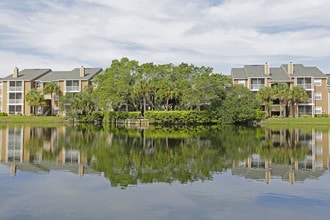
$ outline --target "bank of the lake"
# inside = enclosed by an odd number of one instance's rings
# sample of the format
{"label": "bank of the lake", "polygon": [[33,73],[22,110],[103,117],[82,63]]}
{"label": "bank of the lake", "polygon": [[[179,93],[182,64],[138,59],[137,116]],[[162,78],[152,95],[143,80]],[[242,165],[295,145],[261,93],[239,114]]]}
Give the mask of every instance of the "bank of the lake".
{"label": "bank of the lake", "polygon": [[7,116],[1,116],[0,118],[0,122],[1,124],[8,123],[38,123],[43,124],[60,123],[64,123],[68,122],[66,118],[62,117],[50,116],[26,116],[14,115],[11,115]]}

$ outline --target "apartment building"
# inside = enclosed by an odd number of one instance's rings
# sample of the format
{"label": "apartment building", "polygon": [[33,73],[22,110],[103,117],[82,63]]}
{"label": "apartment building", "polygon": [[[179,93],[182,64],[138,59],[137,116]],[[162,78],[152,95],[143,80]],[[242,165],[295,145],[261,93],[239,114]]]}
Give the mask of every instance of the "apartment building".
{"label": "apartment building", "polygon": [[[50,69],[25,69],[20,72],[18,68],[14,68],[13,74],[10,75],[0,80],[0,112],[5,112],[9,114],[15,114],[30,115],[34,112],[41,115],[62,114],[59,110],[59,98],[67,93],[77,93],[82,91],[86,86],[91,85],[93,78],[98,74],[103,72],[102,68],[91,68],[79,67],[81,68],[76,68],[70,71],[53,71]],[[33,109],[25,99],[26,94],[34,88],[41,92],[42,92],[45,85],[50,82],[55,82],[59,88],[59,92],[56,94],[44,94],[45,104],[44,106],[39,106]]]}
{"label": "apartment building", "polygon": [[[298,104],[298,109],[299,115],[312,115],[313,117],[317,114],[329,114],[329,105],[328,82],[328,76],[320,71],[317,67],[306,67],[302,64],[294,64],[291,62],[288,64],[284,64],[279,67],[271,68],[267,62],[263,65],[246,65],[242,68],[232,68],[231,72],[232,82],[235,85],[242,85],[257,93],[261,87],[269,87],[279,83],[287,83],[291,89],[296,86],[304,87],[309,97],[307,102]],[[279,115],[280,108],[279,103],[274,102],[271,108],[271,115]]]}

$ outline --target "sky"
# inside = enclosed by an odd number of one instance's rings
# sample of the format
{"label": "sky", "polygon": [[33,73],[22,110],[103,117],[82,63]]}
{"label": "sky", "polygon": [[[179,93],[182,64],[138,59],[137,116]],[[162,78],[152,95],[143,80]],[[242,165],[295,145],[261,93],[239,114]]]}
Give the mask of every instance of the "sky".
{"label": "sky", "polygon": [[324,74],[330,74],[330,0],[179,0],[40,0],[0,0],[0,78],[12,74],[14,67],[25,69],[49,68],[55,71],[60,70],[71,70],[80,66],[108,68],[113,60],[125,57],[142,63],[166,64],[171,63],[175,65],[185,63],[201,66],[212,67],[214,73],[230,74],[231,68],[243,67],[245,65],[263,64],[267,62],[272,68],[291,62],[318,67]]}

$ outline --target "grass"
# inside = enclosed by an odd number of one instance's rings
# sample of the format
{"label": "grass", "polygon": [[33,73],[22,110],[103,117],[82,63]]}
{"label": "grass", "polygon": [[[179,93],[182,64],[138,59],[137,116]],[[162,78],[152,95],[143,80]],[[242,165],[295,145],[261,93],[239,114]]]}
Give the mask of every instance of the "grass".
{"label": "grass", "polygon": [[14,115],[10,115],[8,116],[0,116],[0,122],[1,124],[8,123],[48,123],[46,124],[55,123],[65,123],[67,122],[65,118],[64,117],[48,116],[24,116]]}

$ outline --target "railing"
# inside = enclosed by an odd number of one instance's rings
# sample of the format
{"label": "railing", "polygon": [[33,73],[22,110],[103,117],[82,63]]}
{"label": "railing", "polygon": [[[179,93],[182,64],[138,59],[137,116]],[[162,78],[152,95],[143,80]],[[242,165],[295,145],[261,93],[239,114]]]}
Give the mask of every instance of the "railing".
{"label": "railing", "polygon": [[66,88],[66,91],[70,92],[74,91],[78,91],[79,92],[80,91],[80,87],[78,86],[66,86],[65,90]]}
{"label": "railing", "polygon": [[9,87],[9,91],[23,91],[23,87]]}
{"label": "railing", "polygon": [[296,85],[305,89],[310,89],[308,90],[312,89],[312,84],[308,84],[304,83],[306,84],[298,84]]}
{"label": "railing", "polygon": [[266,86],[263,84],[251,84],[250,87],[251,90],[260,90],[258,89],[262,88]]}
{"label": "railing", "polygon": [[22,104],[23,102],[23,100],[21,99],[9,99],[9,104]]}

